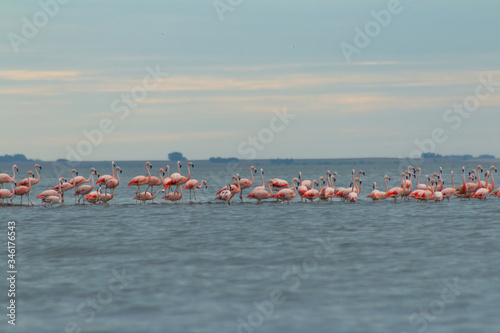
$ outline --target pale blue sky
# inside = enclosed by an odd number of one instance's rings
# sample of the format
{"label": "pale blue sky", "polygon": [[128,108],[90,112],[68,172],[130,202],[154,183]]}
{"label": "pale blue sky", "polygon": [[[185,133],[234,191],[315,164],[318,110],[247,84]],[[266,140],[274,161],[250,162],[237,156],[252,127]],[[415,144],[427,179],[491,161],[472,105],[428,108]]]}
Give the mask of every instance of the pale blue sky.
{"label": "pale blue sky", "polygon": [[[219,18],[212,1],[70,1],[44,0],[54,12],[52,16],[45,14],[38,1],[6,2],[0,15],[0,105],[3,122],[0,154],[23,153],[29,157],[50,160],[69,157],[90,160],[128,160],[165,159],[169,152],[180,151],[193,160],[216,156],[246,158],[275,158],[405,157],[422,149],[415,142],[431,138],[434,129],[443,128],[445,139],[435,140],[434,152],[442,154],[493,154],[499,157],[500,85],[487,88],[481,86],[480,76],[500,83],[500,19],[500,1],[400,1],[398,14],[391,14],[390,22],[373,33],[368,46],[360,47],[347,62],[341,48],[343,42],[355,47],[355,28],[365,29],[375,19],[371,13],[387,9],[394,1],[243,1]],[[170,73],[160,81],[146,81],[152,86],[134,109],[119,100],[135,88],[141,89],[148,67]],[[266,134],[275,111],[284,109],[295,118],[252,153],[251,137]],[[448,108],[475,99],[481,102],[468,118]],[[83,131],[95,133],[102,121],[113,128],[90,144]],[[31,24],[38,20],[37,33],[28,30],[24,18]],[[475,96],[478,85],[481,96],[490,93],[480,100]],[[76,157],[68,151],[82,152]]]}

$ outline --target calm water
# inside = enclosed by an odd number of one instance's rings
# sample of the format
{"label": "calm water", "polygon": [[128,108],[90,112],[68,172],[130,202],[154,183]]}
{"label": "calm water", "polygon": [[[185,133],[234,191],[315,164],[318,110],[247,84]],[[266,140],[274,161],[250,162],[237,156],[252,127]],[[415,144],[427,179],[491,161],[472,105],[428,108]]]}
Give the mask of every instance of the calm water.
{"label": "calm water", "polygon": [[[254,165],[265,168],[265,178],[281,177],[290,180],[301,170],[305,179],[316,179],[328,170],[339,172],[338,186],[349,186],[351,168],[365,170],[361,201],[353,205],[339,203],[301,204],[299,200],[289,205],[234,201],[231,206],[213,202],[215,192],[231,179],[224,165],[197,164],[193,172],[194,179],[207,179],[210,188],[198,190],[198,204],[189,204],[189,195],[179,204],[161,204],[135,205],[132,199],[135,189],[125,186],[133,176],[145,173],[144,163],[118,163],[123,169],[122,182],[116,193],[116,204],[93,206],[74,206],[72,197],[67,194],[65,207],[43,208],[35,198],[36,207],[5,207],[0,209],[4,241],[7,235],[7,221],[14,220],[17,224],[17,326],[7,325],[6,310],[8,286],[4,277],[0,283],[4,313],[0,331],[7,332],[227,332],[500,332],[500,274],[500,200],[490,197],[485,202],[452,200],[443,204],[387,201],[374,203],[364,198],[371,190],[371,183],[376,180],[382,190],[384,173],[391,176],[390,188],[399,185],[400,164],[392,161],[353,163],[340,161],[326,165],[315,164],[286,166]],[[42,165],[41,182],[33,188],[33,197],[57,183],[57,177],[50,165]],[[102,175],[110,173],[110,163],[81,163],[77,169],[87,178],[90,166],[95,166]],[[456,172],[455,180],[460,183],[461,162],[446,162],[444,166],[446,186],[450,184],[450,169]],[[427,161],[422,167],[425,173],[437,172],[438,164]],[[249,164],[234,167],[249,178]],[[23,178],[31,166],[22,164],[18,177]],[[155,174],[166,162],[152,162]],[[70,179],[70,170],[65,167],[57,170]],[[5,255],[1,265],[5,277],[7,259]],[[2,173],[9,170],[9,165],[1,164]],[[467,171],[477,164],[466,163]]]}

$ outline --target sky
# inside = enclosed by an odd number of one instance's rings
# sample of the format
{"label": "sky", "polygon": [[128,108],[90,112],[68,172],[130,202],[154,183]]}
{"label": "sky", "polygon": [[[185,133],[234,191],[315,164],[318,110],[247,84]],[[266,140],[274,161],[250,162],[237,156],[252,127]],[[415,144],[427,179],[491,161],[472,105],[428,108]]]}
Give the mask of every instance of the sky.
{"label": "sky", "polygon": [[199,0],[123,1],[38,0],[5,2],[0,13],[0,110],[2,122],[0,155],[21,153],[30,158],[84,160],[165,160],[170,152],[177,151],[194,160],[220,156],[244,159],[295,158],[414,157],[424,152],[443,154],[500,154],[498,126],[500,122],[500,19],[500,1],[412,1],[408,0],[370,1]]}

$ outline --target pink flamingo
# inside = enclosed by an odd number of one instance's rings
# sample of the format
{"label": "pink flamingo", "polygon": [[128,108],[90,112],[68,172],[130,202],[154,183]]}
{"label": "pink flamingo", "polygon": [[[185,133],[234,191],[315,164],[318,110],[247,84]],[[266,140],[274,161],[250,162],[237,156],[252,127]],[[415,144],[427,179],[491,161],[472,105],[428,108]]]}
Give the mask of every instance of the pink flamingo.
{"label": "pink flamingo", "polygon": [[[318,198],[319,198],[320,195],[321,185],[317,180],[314,180],[313,183],[313,188],[304,193],[303,198],[308,200],[311,202],[312,202]],[[316,190],[314,187],[314,185],[318,185],[319,183],[320,187],[320,190]]]}
{"label": "pink flamingo", "polygon": [[[191,162],[189,162],[187,167],[188,171],[188,175],[187,177],[180,175],[180,171],[177,175],[177,173],[172,174],[171,179],[170,181],[166,183],[166,185],[175,186],[176,186],[176,192],[178,192],[180,186],[184,185],[186,182],[190,180],[191,176],[189,166],[190,168],[190,166],[194,168],[194,164]],[[182,166],[179,160],[178,165],[179,171]]]}
{"label": "pink flamingo", "polygon": [[89,193],[84,200],[84,202],[86,201],[90,203],[97,204],[99,200],[101,193],[101,187],[103,184],[103,182],[101,182],[98,187],[98,189]]}
{"label": "pink flamingo", "polygon": [[[434,199],[435,195],[435,191],[437,186],[437,181],[434,179],[433,179],[430,181],[431,185],[428,190],[423,190],[425,191],[420,192],[415,195],[415,199],[426,201]],[[427,175],[426,174],[426,178],[430,179],[431,178]]]}
{"label": "pink flamingo", "polygon": [[116,168],[116,179],[114,174],[113,177],[113,178],[108,179],[105,183],[106,189],[105,194],[107,194],[107,189],[109,189],[113,190],[117,187],[119,186],[120,182],[119,174],[123,173],[122,172],[122,170],[118,165]]}
{"label": "pink flamingo", "polygon": [[443,198],[445,198],[449,201],[451,197],[455,195],[456,190],[454,180],[454,171],[451,171],[452,188],[446,188],[441,191]]}
{"label": "pink flamingo", "polygon": [[38,171],[38,167],[41,171],[41,166],[38,164],[36,164],[34,168],[37,176],[37,178],[26,178],[17,183],[18,186],[24,186],[28,185],[28,181],[31,182],[32,185],[34,185],[38,184],[40,180],[40,176]]}
{"label": "pink flamingo", "polygon": [[98,198],[98,202],[101,203],[106,204],[111,200],[114,198],[114,188],[111,189],[111,194],[103,193],[105,194],[99,193]]}
{"label": "pink flamingo", "polygon": [[334,196],[335,189],[332,186],[331,180],[332,176],[330,171],[328,169],[327,174],[327,186],[323,188],[322,192],[320,194],[320,200],[322,200],[327,201],[328,199],[329,198]]}
{"label": "pink flamingo", "polygon": [[263,175],[264,173],[264,171],[261,167],[261,179],[262,185],[260,186],[255,187],[252,191],[252,192],[260,190],[265,190],[265,184]]}
{"label": "pink flamingo", "polygon": [[[14,192],[15,195],[17,196],[21,196],[21,203],[20,203],[22,206],[22,199],[24,195],[26,195],[29,203],[33,206],[34,206],[29,197],[29,193],[31,189],[31,182],[28,181],[28,186],[19,186],[15,187]],[[34,175],[32,171],[29,171],[27,175],[27,177],[28,179],[30,175]]]}
{"label": "pink flamingo", "polygon": [[57,190],[48,190],[44,191],[39,195],[35,198],[40,199],[40,198],[42,199],[50,196],[54,196],[56,197],[60,195],[62,193],[60,189],[61,189],[63,182],[67,182],[66,181],[62,176],[59,180],[57,188]]}
{"label": "pink flamingo", "polygon": [[485,183],[485,187],[480,188],[474,193],[473,198],[478,198],[476,199],[484,200],[489,196],[490,192],[489,187],[488,189],[489,173],[487,170],[485,173],[486,182]]}
{"label": "pink flamingo", "polygon": [[303,180],[302,179],[302,175],[300,171],[299,174],[299,185],[297,191],[301,198],[301,203],[303,200],[303,196],[310,188],[309,189]]}
{"label": "pink flamingo", "polygon": [[4,200],[6,199],[10,199],[14,197],[15,193],[14,184],[16,184],[12,182],[10,183],[12,190],[12,191],[7,190],[9,189],[0,189],[0,199],[2,199],[2,206],[4,206]]}
{"label": "pink flamingo", "polygon": [[172,186],[166,184],[171,181],[171,179],[169,175],[169,165],[166,165],[165,169],[166,173],[166,177],[163,180],[163,186],[165,190],[166,190]]}
{"label": "pink flamingo", "polygon": [[207,182],[204,180],[201,181],[201,185],[200,186],[198,180],[194,179],[190,179],[185,185],[184,190],[189,189],[190,191],[190,202],[191,200],[191,191],[195,192],[194,193],[194,198],[196,202],[196,194],[195,190],[203,187],[203,184],[207,189],[208,187]]}
{"label": "pink flamingo", "polygon": [[459,197],[461,198],[465,198],[468,192],[467,181],[466,183],[465,176],[465,167],[462,167],[463,179],[463,184],[457,189],[455,194]]}
{"label": "pink flamingo", "polygon": [[[251,166],[250,170],[251,176],[251,182],[249,179],[243,178],[240,181],[240,187],[241,189],[240,194],[240,198],[243,203],[243,190],[252,187],[254,184],[254,173],[258,172],[255,166]],[[236,182],[235,182],[231,185],[236,185]],[[253,174],[252,172],[253,170]]]}
{"label": "pink flamingo", "polygon": [[0,173],[0,188],[3,188],[3,184],[6,183],[10,183],[15,182],[15,172],[19,170],[17,166],[18,165],[13,165],[12,170],[13,175],[11,178],[8,174],[2,173]]}
{"label": "pink flamingo", "polygon": [[405,173],[401,173],[401,187],[396,187],[392,188],[389,192],[387,192],[387,198],[394,197],[394,201],[395,203],[398,197],[402,197],[404,193],[403,187],[405,183],[405,178],[406,174]]}
{"label": "pink flamingo", "polygon": [[378,191],[376,188],[376,182],[373,183],[373,190],[371,194],[370,194],[366,196],[372,198],[373,201],[377,201],[387,199],[387,192],[389,191],[388,188],[386,180],[390,180],[390,177],[387,175],[384,176],[384,181],[386,188],[386,192]]}
{"label": "pink flamingo", "polygon": [[[78,172],[76,172],[77,177],[74,177],[74,180],[70,181],[70,184],[74,184],[75,186],[79,186],[90,181],[91,179],[91,177],[90,176],[88,177],[90,178],[86,179],[82,176],[78,176]],[[97,174],[95,168],[92,167],[90,170],[90,175],[92,175],[95,173],[96,174]]]}
{"label": "pink flamingo", "polygon": [[284,188],[290,188],[288,182],[282,179],[277,178],[273,178],[273,179],[267,181],[268,184],[270,184],[273,190],[278,190],[278,191]]}
{"label": "pink flamingo", "polygon": [[[347,201],[351,203],[356,203],[358,198],[358,194],[361,192],[361,188],[362,182],[358,176],[352,186],[352,191],[348,194]],[[359,188],[356,189],[355,184],[356,181],[359,181]]]}
{"label": "pink flamingo", "polygon": [[494,169],[495,173],[497,172],[497,168],[493,166],[492,165],[489,171],[489,175],[491,179],[491,183],[487,186],[491,193],[492,191],[493,193],[495,186],[495,182],[493,176],[493,171]]}
{"label": "pink flamingo", "polygon": [[419,168],[417,168],[413,170],[416,171],[414,172],[418,171],[417,184],[417,186],[416,190],[427,190],[428,188],[427,184],[420,184],[419,181],[421,173],[421,169]]}
{"label": "pink flamingo", "polygon": [[165,192],[165,189],[159,189],[154,196],[149,192],[143,192],[139,193],[134,197],[133,198],[134,200],[138,200],[142,202],[143,205],[144,203],[145,205],[146,201],[151,201],[155,199],[159,192]]}
{"label": "pink flamingo", "polygon": [[103,175],[97,180],[96,185],[103,184],[104,184],[109,180],[115,177],[114,174],[115,167],[115,163],[116,162],[112,161],[112,175]]}
{"label": "pink flamingo", "polygon": [[[155,186],[158,186],[163,185],[163,177],[161,177],[165,175],[165,173],[164,171],[161,167],[159,171],[159,176],[160,178],[153,176],[151,176],[149,181],[148,184],[148,188],[146,189],[146,193],[150,187],[151,189],[151,193],[152,195],[154,185]],[[159,179],[161,178],[162,180]]]}
{"label": "pink flamingo", "polygon": [[128,186],[137,186],[136,194],[140,193],[140,187],[149,183],[151,176],[149,169],[152,169],[152,165],[149,161],[145,163],[145,165],[148,175],[148,177],[147,177],[140,175],[133,178],[128,184]]}
{"label": "pink flamingo", "polygon": [[78,204],[80,204],[80,201],[84,199],[84,195],[85,196],[93,190],[94,184],[94,180],[93,175],[96,174],[97,176],[97,173],[94,168],[94,170],[90,173],[89,179],[91,179],[91,185],[82,185],[75,190],[74,195],[79,197],[78,200]]}
{"label": "pink flamingo", "polygon": [[288,205],[297,195],[297,189],[298,185],[296,184],[300,181],[296,178],[294,178],[292,182],[293,184],[292,189],[288,189],[288,188],[280,190],[277,194],[272,195],[270,198],[275,198],[282,201],[283,203],[286,201]]}
{"label": "pink flamingo", "polygon": [[168,200],[172,202],[176,203],[182,199],[183,195],[182,186],[180,188],[180,193],[176,192],[171,192],[162,197],[162,199]]}
{"label": "pink flamingo", "polygon": [[[215,200],[221,200],[228,203],[228,205],[230,205],[230,201],[232,197],[231,189],[231,185],[227,185],[225,190],[221,191],[217,197],[216,196]],[[247,198],[251,196],[253,194],[250,194]]]}
{"label": "pink flamingo", "polygon": [[269,190],[269,192],[267,192],[264,188],[260,188],[260,187],[253,190],[251,194],[246,197],[246,198],[255,199],[257,200],[257,205],[260,205],[262,202],[262,200],[269,199],[273,194],[272,189],[270,184],[268,184]]}

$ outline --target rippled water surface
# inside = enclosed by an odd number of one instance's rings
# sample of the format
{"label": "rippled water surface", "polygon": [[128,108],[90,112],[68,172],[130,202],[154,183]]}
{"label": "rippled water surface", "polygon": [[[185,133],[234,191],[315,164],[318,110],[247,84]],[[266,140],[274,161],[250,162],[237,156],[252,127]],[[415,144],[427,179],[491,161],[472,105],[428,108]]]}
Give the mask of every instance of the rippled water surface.
{"label": "rippled water surface", "polygon": [[[289,205],[267,202],[257,207],[254,202],[234,200],[231,206],[214,202],[215,192],[230,180],[232,169],[249,178],[249,164],[229,166],[200,163],[192,170],[194,179],[207,179],[210,188],[197,191],[197,203],[189,203],[189,193],[176,205],[163,203],[157,198],[153,204],[136,205],[132,198],[136,190],[125,185],[133,177],[146,172],[143,162],[122,162],[122,182],[116,192],[116,204],[76,206],[68,191],[65,206],[45,208],[34,197],[57,183],[56,171],[70,179],[70,169],[43,166],[41,182],[31,190],[35,207],[4,207],[0,209],[4,241],[7,236],[7,221],[17,221],[17,326],[11,328],[4,313],[1,332],[219,332],[500,332],[500,275],[499,200],[491,197],[484,202],[452,200],[441,204],[391,201],[374,203],[365,198],[374,180],[382,190],[384,173],[392,176],[390,187],[398,186],[401,169],[397,161],[334,162],[330,164],[263,165],[266,179],[277,177],[289,180],[302,170],[305,179],[316,179],[328,170],[339,172],[338,186],[349,186],[351,168],[365,170],[361,200],[356,204],[329,203],[303,204],[298,200]],[[451,185],[449,171],[455,170],[455,182],[460,183],[462,161],[443,163],[445,187]],[[111,173],[110,163],[81,163],[77,169],[86,177],[90,167],[95,166],[101,174]],[[421,166],[428,175],[436,171],[440,163],[426,162]],[[0,284],[5,306],[8,287],[5,278]],[[31,165],[22,164],[18,178],[24,178]],[[166,162],[152,162],[155,175]],[[5,255],[2,265],[5,277],[7,259]],[[466,163],[467,171],[477,164]],[[11,167],[1,164],[2,173]]]}

